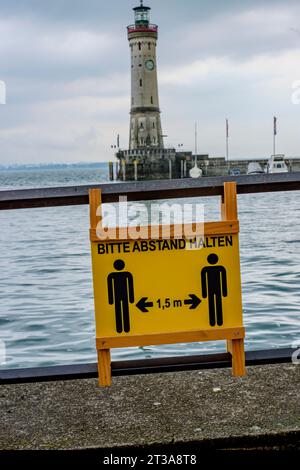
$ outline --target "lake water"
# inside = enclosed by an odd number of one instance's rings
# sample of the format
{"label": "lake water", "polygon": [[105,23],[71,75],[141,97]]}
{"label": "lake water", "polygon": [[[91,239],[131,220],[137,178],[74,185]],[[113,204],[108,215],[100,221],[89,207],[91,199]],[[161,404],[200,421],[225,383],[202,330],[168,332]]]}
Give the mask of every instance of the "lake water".
{"label": "lake water", "polygon": [[[88,206],[71,207],[8,211],[0,211],[0,343],[6,347],[6,362],[0,367],[11,368],[96,362],[92,283],[89,240],[88,236],[89,222]],[[287,347],[300,338],[300,192],[239,196],[239,214],[241,225],[240,243],[243,290],[244,321],[247,331],[246,346],[247,350]],[[53,170],[0,171],[0,190],[16,188],[42,187],[105,182],[108,178],[107,167],[98,168],[77,168]],[[133,348],[113,351],[113,360],[192,354],[224,350],[224,342]],[[219,219],[219,198],[202,198],[208,220]]]}

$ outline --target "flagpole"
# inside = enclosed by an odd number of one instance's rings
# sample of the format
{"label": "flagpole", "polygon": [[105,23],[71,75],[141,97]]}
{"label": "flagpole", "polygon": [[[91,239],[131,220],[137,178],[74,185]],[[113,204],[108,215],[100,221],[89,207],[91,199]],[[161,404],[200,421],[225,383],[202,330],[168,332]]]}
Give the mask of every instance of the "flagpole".
{"label": "flagpole", "polygon": [[197,146],[198,136],[197,122],[195,122],[195,167],[197,164],[197,154],[198,150]]}
{"label": "flagpole", "polygon": [[226,119],[226,155],[227,169],[228,175],[229,173],[229,126],[228,119]]}
{"label": "flagpole", "polygon": [[277,117],[274,116],[274,120],[273,125],[274,123],[273,130],[273,155],[276,155],[276,144],[277,128]]}

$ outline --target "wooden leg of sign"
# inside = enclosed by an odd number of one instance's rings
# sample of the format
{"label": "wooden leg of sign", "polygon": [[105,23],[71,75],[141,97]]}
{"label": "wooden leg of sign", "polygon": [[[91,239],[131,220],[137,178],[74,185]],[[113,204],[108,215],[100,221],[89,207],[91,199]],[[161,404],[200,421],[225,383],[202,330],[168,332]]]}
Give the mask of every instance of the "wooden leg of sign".
{"label": "wooden leg of sign", "polygon": [[97,351],[98,355],[98,365],[99,381],[99,385],[102,387],[107,387],[111,386],[111,360],[110,351],[109,349],[105,350],[99,350]]}
{"label": "wooden leg of sign", "polygon": [[[238,220],[237,197],[237,186],[235,182],[228,182],[224,184],[224,195],[221,201],[221,214],[222,220]],[[234,376],[246,376],[245,360],[244,343],[244,339],[234,339],[232,340],[227,340],[227,351],[231,354],[232,358],[232,372]]]}
{"label": "wooden leg of sign", "polygon": [[222,220],[238,220],[237,199],[237,186],[235,182],[228,182],[224,184],[224,195],[221,200],[221,216]]}
{"label": "wooden leg of sign", "polygon": [[233,376],[240,377],[245,376],[246,374],[245,360],[244,343],[244,339],[232,339],[234,340],[229,340],[227,343],[227,348],[228,352],[230,352],[232,356],[232,370]]}
{"label": "wooden leg of sign", "polygon": [[102,201],[101,194],[101,190],[95,189],[93,189],[89,190],[90,213],[90,228],[92,229],[96,229],[98,224],[101,220],[101,205]]}

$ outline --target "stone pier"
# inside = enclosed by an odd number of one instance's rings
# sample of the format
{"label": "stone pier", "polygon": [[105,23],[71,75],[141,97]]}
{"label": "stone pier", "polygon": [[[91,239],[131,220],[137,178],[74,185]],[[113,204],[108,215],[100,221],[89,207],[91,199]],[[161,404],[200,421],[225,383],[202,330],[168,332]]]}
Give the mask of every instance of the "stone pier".
{"label": "stone pier", "polygon": [[91,449],[116,451],[126,447],[130,452],[144,447],[150,452],[158,445],[173,449],[175,444],[183,448],[212,449],[255,449],[259,448],[278,449],[300,449],[300,366],[289,364],[248,367],[248,376],[244,378],[232,378],[230,369],[221,369],[122,377],[114,377],[112,388],[98,389],[97,380],[88,380],[12,385],[1,385],[0,390],[1,421],[0,426],[0,450],[45,450],[62,449],[66,450]]}

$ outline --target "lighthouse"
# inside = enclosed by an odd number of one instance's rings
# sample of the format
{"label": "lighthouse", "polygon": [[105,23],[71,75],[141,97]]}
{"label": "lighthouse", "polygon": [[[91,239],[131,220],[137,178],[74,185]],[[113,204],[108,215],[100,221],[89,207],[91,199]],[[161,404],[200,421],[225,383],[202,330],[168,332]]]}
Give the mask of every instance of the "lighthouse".
{"label": "lighthouse", "polygon": [[[134,8],[134,24],[127,27],[127,34],[130,50],[131,86],[130,120],[129,143],[128,150],[118,149],[116,156],[118,160],[117,173],[117,179],[124,181],[137,180],[179,178],[185,176],[189,168],[187,164],[189,159],[192,163],[191,152],[176,152],[176,148],[165,148],[161,122],[161,114],[159,105],[157,52],[158,26],[151,23],[150,18],[151,7],[147,6],[140,0],[140,5]],[[110,166],[110,179],[114,178],[113,166]]]}
{"label": "lighthouse", "polygon": [[142,0],[140,6],[134,8],[135,24],[127,27],[131,58],[131,100],[130,123],[129,149],[156,148],[164,149],[159,103],[156,50],[158,35],[158,26],[150,23],[150,7],[144,6]]}

